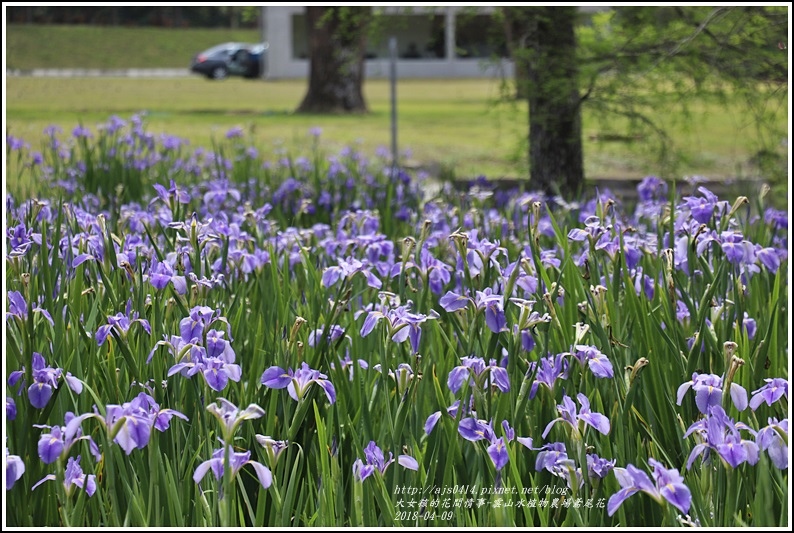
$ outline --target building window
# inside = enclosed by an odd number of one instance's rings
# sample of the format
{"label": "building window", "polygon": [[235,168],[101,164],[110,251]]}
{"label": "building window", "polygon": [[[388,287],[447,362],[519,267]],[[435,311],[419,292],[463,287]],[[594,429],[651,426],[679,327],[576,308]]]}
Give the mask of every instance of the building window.
{"label": "building window", "polygon": [[308,59],[308,34],[306,17],[304,13],[297,14],[293,14],[291,18],[292,24],[292,55],[293,59]]}
{"label": "building window", "polygon": [[508,57],[503,27],[495,21],[491,15],[467,14],[458,13],[456,17],[455,38],[456,44],[455,55],[459,58],[491,58],[495,56],[504,58]]}
{"label": "building window", "polygon": [[404,15],[384,15],[376,30],[377,35],[369,40],[372,46],[368,46],[368,57],[389,58],[388,39],[393,36],[397,38],[398,52],[398,57],[405,60],[420,59],[444,59],[446,54],[445,37],[445,16],[427,13]]}
{"label": "building window", "polygon": [[[388,59],[390,55],[388,44],[390,36],[397,37],[398,57],[405,60],[418,59],[444,59],[446,54],[445,29],[445,16],[427,13],[406,15],[402,14],[380,14],[373,24],[372,31],[367,40],[366,59]],[[292,14],[292,59],[308,59],[308,32],[305,13]]]}

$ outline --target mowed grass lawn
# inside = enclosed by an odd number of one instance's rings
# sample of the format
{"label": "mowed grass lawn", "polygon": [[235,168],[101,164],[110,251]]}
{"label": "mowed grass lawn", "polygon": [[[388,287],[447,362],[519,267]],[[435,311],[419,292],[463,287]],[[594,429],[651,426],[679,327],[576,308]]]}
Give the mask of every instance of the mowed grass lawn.
{"label": "mowed grass lawn", "polygon": [[[126,119],[133,114],[146,110],[148,131],[155,134],[166,133],[188,139],[192,147],[210,147],[213,139],[220,140],[231,127],[244,127],[250,143],[266,154],[285,150],[293,154],[306,150],[310,144],[309,128],[322,127],[321,143],[329,152],[353,145],[372,155],[378,147],[390,147],[390,92],[388,80],[367,80],[364,87],[370,114],[345,116],[302,115],[294,112],[306,92],[307,80],[259,81],[232,78],[218,83],[197,76],[176,79],[6,77],[6,133],[26,140],[34,150],[41,146],[44,128],[55,123],[63,128],[66,137],[78,123],[93,129],[114,114]],[[500,100],[500,81],[496,79],[468,79],[464,80],[400,80],[398,86],[398,144],[400,152],[410,151],[405,160],[443,174],[465,179],[483,175],[492,178],[527,176],[526,145],[528,112],[525,104]],[[656,142],[650,139],[629,142],[597,140],[625,132],[625,123],[618,120],[605,123],[584,112],[585,167],[588,178],[640,178],[649,174],[678,178],[692,174],[713,177],[745,177],[757,171],[747,161],[763,146],[744,106],[738,101],[726,108],[715,102],[700,100],[691,103],[692,113],[688,118],[672,113],[655,113],[655,118],[670,129],[676,152],[663,164],[652,153]],[[771,109],[771,117],[785,133],[788,109]],[[659,109],[665,109],[674,96],[658,94]],[[14,191],[14,174],[9,173],[8,187]]]}
{"label": "mowed grass lawn", "polygon": [[112,27],[108,26],[9,24],[6,28],[6,68],[12,69],[57,68],[87,68],[108,69],[131,68],[176,68],[187,66],[194,54],[219,43],[228,41],[257,42],[260,37],[258,31],[249,29],[207,28]]}

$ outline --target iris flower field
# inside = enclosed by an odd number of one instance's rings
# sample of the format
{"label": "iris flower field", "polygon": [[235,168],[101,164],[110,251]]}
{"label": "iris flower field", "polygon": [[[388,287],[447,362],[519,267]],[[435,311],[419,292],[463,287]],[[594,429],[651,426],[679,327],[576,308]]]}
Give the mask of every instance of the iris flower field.
{"label": "iris flower field", "polygon": [[43,191],[38,199],[6,195],[5,456],[5,525],[13,527],[461,526],[556,527],[789,526],[789,245],[787,212],[768,207],[764,191],[754,197],[720,198],[702,186],[691,197],[677,194],[674,185],[649,175],[638,187],[639,200],[628,206],[605,190],[575,203],[525,190],[502,191],[482,177],[465,193],[446,184],[433,193],[425,175],[392,168],[387,154],[365,155],[350,147],[332,155],[323,150],[321,130],[308,132],[305,152],[263,157],[236,127],[210,147],[196,148],[176,136],[148,134],[142,114],[67,131],[51,126],[41,147],[7,135],[7,164]]}

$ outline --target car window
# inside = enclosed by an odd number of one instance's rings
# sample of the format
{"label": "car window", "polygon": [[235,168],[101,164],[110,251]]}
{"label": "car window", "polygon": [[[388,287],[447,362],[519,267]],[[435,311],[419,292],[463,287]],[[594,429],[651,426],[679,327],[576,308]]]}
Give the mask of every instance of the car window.
{"label": "car window", "polygon": [[218,45],[206,50],[201,54],[209,56],[218,55],[230,55],[233,49],[238,48],[235,46],[227,43],[225,44]]}

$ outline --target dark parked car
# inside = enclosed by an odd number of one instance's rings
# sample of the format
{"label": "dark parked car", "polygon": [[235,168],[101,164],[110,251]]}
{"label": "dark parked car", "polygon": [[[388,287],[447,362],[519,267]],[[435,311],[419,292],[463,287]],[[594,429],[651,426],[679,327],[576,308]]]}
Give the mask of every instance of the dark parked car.
{"label": "dark parked car", "polygon": [[224,79],[229,76],[241,76],[247,78],[259,78],[262,67],[263,57],[268,47],[267,43],[252,44],[248,43],[229,42],[215,46],[196,55],[193,59],[190,70],[214,80]]}

